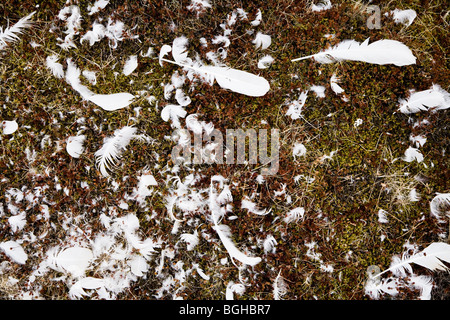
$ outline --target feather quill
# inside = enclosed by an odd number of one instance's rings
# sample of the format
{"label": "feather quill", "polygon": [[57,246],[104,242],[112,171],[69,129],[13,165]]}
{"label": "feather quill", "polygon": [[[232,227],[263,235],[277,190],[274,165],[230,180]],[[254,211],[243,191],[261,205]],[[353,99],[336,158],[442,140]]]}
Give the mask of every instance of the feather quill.
{"label": "feather quill", "polygon": [[403,256],[402,258],[394,257],[393,262],[389,268],[382,272],[374,276],[374,278],[379,276],[390,271],[396,274],[405,275],[407,269],[411,274],[412,272],[411,264],[413,263],[419,265],[428,269],[432,271],[440,270],[441,271],[448,271],[449,269],[443,262],[450,263],[450,245],[446,243],[442,242],[436,242],[431,244],[426,248],[422,251],[411,256]]}
{"label": "feather quill", "polygon": [[108,170],[110,169],[110,166],[114,166],[116,162],[120,157],[122,151],[126,149],[127,146],[135,135],[137,129],[133,127],[129,126],[124,127],[116,130],[113,136],[105,138],[102,148],[98,150],[95,154],[96,160],[96,164],[100,171],[105,178],[109,176]]}
{"label": "feather quill", "polygon": [[393,64],[397,66],[402,66],[414,64],[416,63],[416,58],[408,47],[399,41],[386,39],[384,40],[379,40],[369,44],[369,38],[362,43],[360,43],[354,40],[345,40],[331,48],[315,54],[291,60],[293,62],[310,58],[314,58],[318,63],[332,63],[338,61],[348,60],[364,62],[382,65],[389,64]]}
{"label": "feather quill", "polygon": [[35,13],[35,11],[25,17],[20,19],[18,22],[11,27],[7,27],[3,32],[3,27],[0,27],[0,50],[4,48],[7,44],[7,42],[13,42],[19,40],[19,34],[23,33],[23,29],[30,27],[32,25],[31,18]]}

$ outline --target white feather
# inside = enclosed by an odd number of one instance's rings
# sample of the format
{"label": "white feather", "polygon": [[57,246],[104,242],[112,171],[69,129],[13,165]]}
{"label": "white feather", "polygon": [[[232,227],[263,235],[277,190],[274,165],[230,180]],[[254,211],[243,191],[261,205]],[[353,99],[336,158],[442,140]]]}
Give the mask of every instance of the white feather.
{"label": "white feather", "polygon": [[212,219],[214,223],[214,227],[221,241],[231,258],[233,258],[245,264],[253,266],[261,262],[261,258],[257,257],[250,257],[246,255],[237,248],[231,239],[231,233],[229,227],[225,225],[219,223],[219,218],[222,217],[221,209],[219,205],[216,200],[217,196],[214,190],[213,185],[213,181],[215,177],[213,177],[211,182],[209,196],[209,206],[211,213]]}
{"label": "white feather", "polygon": [[272,64],[274,60],[272,56],[268,55],[264,55],[258,62],[258,68],[262,69],[266,69],[267,68]]}
{"label": "white feather", "polygon": [[415,160],[418,162],[422,162],[424,158],[422,153],[421,153],[419,149],[413,147],[409,147],[405,152],[404,156],[402,159],[407,162],[411,162]]}
{"label": "white feather", "polygon": [[267,252],[275,253],[276,249],[276,246],[277,242],[275,238],[271,235],[270,235],[268,236],[267,236],[263,243],[264,251],[264,253],[269,253]]}
{"label": "white feather", "polygon": [[2,133],[6,135],[13,134],[18,128],[18,123],[14,120],[11,121],[5,120],[1,122],[2,132]]}
{"label": "white feather", "polygon": [[234,293],[241,295],[245,292],[245,286],[242,284],[237,284],[232,281],[231,281],[227,284],[226,293],[226,300],[234,300]]}
{"label": "white feather", "polygon": [[313,55],[303,57],[291,60],[292,62],[310,58],[314,58],[318,63],[332,63],[338,61],[348,60],[364,62],[382,65],[389,64],[393,64],[397,66],[402,66],[414,64],[416,63],[416,58],[408,47],[399,41],[386,39],[384,40],[379,40],[369,44],[369,38],[362,43],[360,43],[354,40],[345,40],[333,47]]}
{"label": "white feather", "polygon": [[30,27],[32,24],[30,20],[32,16],[33,16],[35,12],[32,12],[32,13],[23,18],[20,19],[17,23],[10,27],[8,27],[3,31],[3,27],[0,27],[0,50],[1,50],[6,46],[8,42],[13,42],[19,40],[19,36],[22,32],[23,34],[23,29]]}
{"label": "white feather", "polygon": [[15,262],[21,264],[25,264],[25,263],[28,258],[28,257],[21,245],[15,241],[7,241],[5,242],[1,242],[0,245],[0,249],[10,258]]}
{"label": "white feather", "polygon": [[82,38],[80,39],[80,43],[83,43],[83,41],[87,40],[89,41],[89,45],[92,46],[97,42],[101,41],[106,35],[106,30],[105,26],[97,22],[94,22],[92,26],[92,30],[90,30],[84,34]]}
{"label": "white feather", "polygon": [[256,26],[260,25],[260,24],[262,20],[262,13],[260,9],[258,9],[255,19],[252,22],[251,20],[251,25],[255,27]]}
{"label": "white feather", "polygon": [[[406,26],[410,26],[414,20],[417,16],[417,14],[415,10],[411,9],[404,10],[396,9],[389,12],[393,15],[393,19],[396,24],[401,23],[405,25]],[[384,14],[387,16],[388,14],[389,13]]]}
{"label": "white feather", "polygon": [[124,108],[131,104],[134,100],[135,96],[129,93],[121,92],[122,93],[104,94],[94,94],[88,97],[88,100],[94,103],[103,109],[109,111],[113,111]]}
{"label": "white feather", "polygon": [[116,162],[120,157],[122,151],[126,149],[131,140],[134,136],[137,129],[133,127],[129,126],[124,127],[116,130],[113,136],[105,138],[102,148],[98,150],[95,154],[96,160],[96,164],[100,171],[105,178],[109,176],[108,170],[110,169],[110,166],[114,166]]}
{"label": "white feather", "polygon": [[85,272],[94,256],[90,249],[76,246],[64,249],[54,256],[49,266],[53,269],[57,271],[70,273],[72,276],[77,277],[84,275]]}
{"label": "white feather", "polygon": [[64,78],[64,74],[63,65],[57,62],[58,58],[57,54],[49,56],[46,59],[46,65],[49,70],[50,68],[50,70],[54,76],[61,79]]}
{"label": "white feather", "polygon": [[18,214],[10,217],[9,219],[8,217],[8,222],[10,225],[11,229],[14,233],[23,229],[26,223],[26,213],[27,212],[23,211]]}
{"label": "white feather", "polygon": [[190,251],[194,249],[194,248],[199,242],[198,232],[196,231],[195,230],[193,234],[185,233],[183,233],[180,237],[181,240],[187,243],[187,250]]}
{"label": "white feather", "polygon": [[442,214],[444,213],[449,219],[450,217],[450,193],[437,193],[437,195],[431,200],[430,205],[430,211],[433,216],[438,219],[439,222],[446,222],[446,220],[442,219]]}
{"label": "white feather", "polygon": [[309,92],[308,90],[302,92],[299,97],[298,100],[292,101],[289,105],[288,111],[286,112],[286,116],[289,116],[294,120],[301,118],[301,113],[304,106],[306,102],[308,93]]}
{"label": "white feather", "polygon": [[247,197],[241,201],[241,209],[247,209],[248,211],[257,215],[259,215],[263,216],[269,214],[271,211],[271,209],[268,210],[260,209],[257,208],[256,203],[253,202]]}
{"label": "white feather", "polygon": [[160,61],[163,61],[178,65],[193,70],[203,76],[209,76],[212,81],[215,79],[222,88],[231,90],[231,91],[250,96],[256,97],[265,95],[270,90],[270,85],[268,81],[262,77],[243,71],[226,67],[212,66],[203,66],[195,67],[187,64],[179,63],[178,62],[165,59],[160,56]]}
{"label": "white feather", "polygon": [[105,8],[108,4],[110,0],[97,0],[89,9],[89,15],[92,15]]}
{"label": "white feather", "polygon": [[83,135],[78,135],[80,136],[70,136],[67,141],[66,150],[69,154],[71,156],[78,159],[83,152],[84,148],[83,144],[87,136]]}
{"label": "white feather", "polygon": [[375,277],[378,277],[387,272],[390,271],[397,275],[405,276],[407,270],[412,274],[412,269],[411,264],[416,264],[426,268],[432,271],[448,271],[449,269],[443,262],[450,263],[450,245],[446,243],[440,242],[434,242],[422,251],[411,256],[403,255],[402,259],[395,255],[392,263],[390,267],[384,271],[376,275]]}
{"label": "white feather", "polygon": [[129,56],[123,68],[123,74],[126,76],[128,76],[137,68],[138,64],[138,60],[136,55],[131,55],[133,56]]}
{"label": "white feather", "polygon": [[287,292],[287,286],[285,282],[281,276],[281,270],[275,279],[273,285],[273,296],[274,300],[280,300],[284,294],[285,295]]}
{"label": "white feather", "polygon": [[450,94],[439,86],[438,84],[434,84],[430,89],[417,92],[413,90],[410,91],[410,96],[406,99],[399,99],[399,111],[406,114],[415,113],[421,111],[428,111],[429,109],[438,110],[446,109],[450,108]]}
{"label": "white feather", "polygon": [[260,32],[259,31],[256,35],[255,39],[251,42],[254,44],[255,44],[256,49],[261,48],[262,50],[266,49],[270,46],[271,42],[271,38],[270,35],[267,35]]}
{"label": "white feather", "polygon": [[65,78],[66,82],[76,91],[81,95],[83,99],[87,100],[91,97],[95,94],[86,87],[87,86],[82,85],[79,78],[81,74],[81,70],[72,62],[71,58],[67,58],[67,68]]}
{"label": "white feather", "polygon": [[331,9],[332,5],[331,1],[329,0],[320,0],[318,4],[314,4],[314,2],[311,6],[311,10],[315,12],[318,12]]}
{"label": "white feather", "polygon": [[344,89],[337,84],[341,81],[340,80],[335,73],[333,74],[330,80],[330,84],[331,88],[336,94],[340,94],[344,92]]}
{"label": "white feather", "polygon": [[297,222],[298,220],[303,219],[305,211],[303,207],[298,207],[289,211],[283,219],[285,223]]}
{"label": "white feather", "polygon": [[183,118],[185,117],[187,112],[179,105],[178,105],[169,104],[165,106],[161,112],[161,118],[166,122],[170,120],[172,121],[172,127],[178,128],[182,127],[181,126],[179,119],[180,117]]}

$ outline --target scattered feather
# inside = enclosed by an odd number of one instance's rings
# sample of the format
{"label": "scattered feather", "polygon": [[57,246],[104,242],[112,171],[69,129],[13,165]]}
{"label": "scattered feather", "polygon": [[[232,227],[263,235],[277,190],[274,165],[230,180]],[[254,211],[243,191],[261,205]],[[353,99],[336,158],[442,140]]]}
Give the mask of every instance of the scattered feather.
{"label": "scattered feather", "polygon": [[93,5],[89,7],[88,8],[89,12],[87,13],[90,15],[92,15],[98,12],[103,9],[108,5],[110,0],[96,0]]}
{"label": "scattered feather", "polygon": [[161,117],[166,123],[170,120],[172,121],[171,125],[175,128],[181,128],[181,124],[180,123],[179,118],[183,118],[186,116],[187,112],[179,105],[178,105],[169,104],[165,106],[161,112]]}
{"label": "scattered feather", "polygon": [[261,48],[261,50],[267,49],[270,45],[271,43],[271,39],[270,35],[267,35],[260,32],[259,31],[256,35],[255,39],[251,42],[254,44],[255,44],[256,49]]}
{"label": "scattered feather", "polygon": [[406,99],[399,98],[399,111],[406,114],[415,113],[420,111],[437,110],[441,110],[450,108],[450,94],[442,88],[437,84],[433,84],[431,88],[427,90],[416,92],[413,90],[410,91],[410,96]]}
{"label": "scattered feather", "polygon": [[124,127],[116,130],[113,136],[107,137],[104,140],[102,148],[98,150],[95,154],[96,160],[96,165],[104,177],[108,177],[109,175],[108,171],[110,167],[116,165],[116,161],[120,158],[122,151],[126,149],[127,146],[136,133],[137,129],[133,127],[129,126]]}
{"label": "scattered feather", "polygon": [[109,111],[113,111],[124,108],[131,104],[134,100],[135,96],[129,93],[123,92],[122,93],[106,94],[94,94],[88,97],[88,100],[94,103],[103,109]]}
{"label": "scattered feather", "polygon": [[303,207],[299,207],[291,210],[287,213],[283,220],[284,220],[284,222],[288,224],[293,222],[297,222],[298,220],[303,219],[305,211]]}
{"label": "scattered feather", "polygon": [[11,259],[15,262],[19,264],[25,264],[28,258],[28,256],[25,252],[21,245],[15,241],[11,241],[1,242],[0,245],[0,249]]}
{"label": "scattered feather", "polygon": [[64,78],[64,74],[63,65],[57,62],[59,58],[58,57],[56,54],[54,55],[48,56],[46,59],[46,64],[47,68],[51,71],[53,75],[57,78],[63,79]]}
{"label": "scattered feather", "polygon": [[106,27],[100,23],[96,22],[94,22],[92,26],[92,30],[90,30],[83,35],[80,40],[80,43],[83,43],[85,41],[89,41],[89,45],[92,46],[96,43],[102,40],[106,35]]}
{"label": "scattered feather", "polygon": [[264,253],[275,253],[276,249],[277,240],[271,235],[270,235],[268,236],[267,236],[263,243]]}
{"label": "scattered feather", "polygon": [[295,143],[293,149],[293,156],[295,161],[296,157],[300,157],[306,154],[307,151],[305,146],[301,143]]}
{"label": "scattered feather", "polygon": [[387,218],[387,216],[388,212],[386,210],[380,209],[379,208],[378,215],[378,222],[381,223],[387,223],[389,222]]}
{"label": "scattered feather", "polygon": [[420,163],[421,162],[422,162],[424,158],[422,153],[421,153],[419,149],[413,147],[409,147],[405,152],[404,157],[402,157],[403,160],[407,162],[411,162],[415,160]]}
{"label": "scattered feather", "polygon": [[286,112],[286,116],[289,116],[294,120],[301,118],[301,114],[303,107],[305,104],[307,97],[308,91],[305,91],[300,94],[299,99],[292,102],[289,105],[288,111]]}
{"label": "scattered feather", "polygon": [[259,209],[257,208],[256,203],[253,202],[247,197],[241,201],[241,209],[247,209],[248,211],[257,215],[259,215],[263,216],[269,214],[271,211],[271,209],[267,210]]}
{"label": "scattered feather", "polygon": [[241,295],[245,292],[245,286],[242,284],[237,284],[232,281],[231,281],[227,284],[226,291],[226,300],[234,300],[234,293]]}
{"label": "scattered feather", "polygon": [[341,81],[340,80],[334,72],[330,80],[330,84],[331,88],[336,94],[340,94],[344,92],[344,89],[337,84]]}
{"label": "scattered feather", "polygon": [[17,23],[10,27],[7,27],[4,31],[2,26],[1,28],[0,26],[0,50],[4,49],[7,45],[8,42],[13,42],[19,40],[20,40],[19,35],[22,34],[24,29],[28,28],[32,25],[31,18],[35,13],[36,12],[32,12],[32,13],[20,19]]}
{"label": "scattered feather", "polygon": [[276,300],[280,300],[287,292],[287,285],[283,278],[281,276],[281,271],[280,271],[274,281],[272,285],[273,289],[273,299]]}
{"label": "scattered feather", "polygon": [[258,68],[261,69],[265,69],[269,67],[273,62],[274,61],[273,57],[269,55],[264,55],[258,62]]}
{"label": "scattered feather", "polygon": [[12,232],[15,233],[23,229],[26,223],[26,213],[27,212],[23,211],[18,214],[10,217],[9,219],[8,217],[8,222],[10,225]]}
{"label": "scattered feather", "polygon": [[394,256],[390,267],[384,271],[377,274],[376,277],[380,277],[381,275],[390,271],[396,275],[404,277],[409,273],[413,274],[411,264],[416,264],[426,268],[432,271],[449,271],[449,268],[443,263],[445,262],[450,263],[450,245],[442,242],[434,242],[427,247],[422,251],[412,255],[412,257],[404,253],[402,257]]}
{"label": "scattered feather", "polygon": [[325,96],[325,89],[327,89],[323,86],[314,85],[310,86],[310,90],[314,92],[315,93],[317,97],[322,98],[326,97]]}
{"label": "scattered feather", "polygon": [[[389,12],[393,15],[394,22],[398,24],[399,23],[403,24],[407,27],[411,25],[417,16],[417,14],[415,10],[411,9],[404,10],[396,9]],[[390,15],[386,12],[386,16]]]}
{"label": "scattered feather", "polygon": [[66,147],[66,151],[67,151],[69,155],[75,158],[79,158],[82,153],[83,153],[84,149],[84,148],[83,144],[87,136],[83,135],[79,135],[77,136],[70,136],[67,141]]}
{"label": "scattered feather", "polygon": [[[430,207],[430,211],[431,215],[438,219],[439,223],[447,222],[450,217],[450,193],[437,193],[436,195],[431,201],[429,205]],[[448,218],[446,219],[442,219],[444,214]]]}
{"label": "scattered feather", "polygon": [[196,231],[195,230],[193,234],[185,233],[181,234],[180,239],[185,242],[186,242],[187,246],[187,250],[189,251],[193,250],[196,245],[198,245],[199,241],[198,232]]}
{"label": "scattered feather", "polygon": [[414,64],[416,63],[416,58],[408,47],[399,41],[393,40],[379,40],[369,44],[369,38],[362,43],[352,40],[345,40],[331,48],[313,55],[303,57],[291,60],[292,61],[299,61],[304,59],[313,58],[320,63],[330,63],[348,60],[370,63],[382,65],[389,64],[393,64],[397,66],[402,66]]}
{"label": "scattered feather", "polygon": [[126,76],[128,76],[137,68],[138,64],[138,60],[136,55],[131,55],[133,56],[129,56],[123,68],[123,74]]}
{"label": "scattered feather", "polygon": [[315,12],[318,12],[331,9],[332,5],[331,1],[329,0],[318,0],[320,1],[316,4],[313,3],[311,6],[311,10]]}
{"label": "scattered feather", "polygon": [[18,129],[18,125],[16,121],[14,120],[11,121],[5,120],[1,122],[2,129],[2,133],[6,135],[9,135],[14,133]]}
{"label": "scattered feather", "polygon": [[51,262],[49,266],[54,270],[66,273],[70,273],[74,277],[79,277],[84,275],[93,258],[94,258],[92,251],[90,249],[76,246],[61,250],[57,255],[52,257]]}
{"label": "scattered feather", "polygon": [[160,64],[163,61],[181,66],[192,70],[205,77],[209,77],[208,82],[212,83],[215,79],[221,87],[238,93],[256,97],[265,95],[270,90],[270,85],[268,81],[262,77],[243,71],[226,67],[212,66],[201,66],[197,67],[165,59],[162,57],[161,52],[170,52],[167,47],[163,50],[162,47],[160,54]]}
{"label": "scattered feather", "polygon": [[260,25],[260,24],[262,20],[262,13],[260,9],[258,9],[256,16],[254,20],[250,22],[252,26],[255,26],[253,27]]}

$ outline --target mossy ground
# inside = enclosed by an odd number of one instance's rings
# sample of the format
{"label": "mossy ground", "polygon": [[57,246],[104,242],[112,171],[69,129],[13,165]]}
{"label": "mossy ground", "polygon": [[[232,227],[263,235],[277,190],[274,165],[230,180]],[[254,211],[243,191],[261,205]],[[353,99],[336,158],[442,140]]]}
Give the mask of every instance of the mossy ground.
{"label": "mossy ground", "polygon": [[[263,261],[248,272],[248,284],[243,299],[272,299],[272,282],[280,271],[289,288],[284,299],[365,299],[364,288],[367,267],[374,264],[387,268],[393,255],[401,253],[406,242],[424,245],[442,239],[437,236],[446,231],[447,226],[438,224],[429,214],[428,204],[436,192],[448,192],[449,171],[446,151],[449,146],[448,111],[405,115],[397,111],[399,98],[407,96],[409,89],[424,90],[436,82],[449,91],[448,29],[449,17],[445,1],[394,1],[379,3],[382,13],[398,8],[409,8],[417,10],[418,18],[408,29],[382,15],[381,29],[367,29],[366,22],[369,15],[361,10],[362,4],[356,1],[334,1],[331,10],[314,13],[309,10],[305,1],[245,1],[240,4],[230,1],[215,1],[212,7],[198,17],[186,9],[189,1],[113,1],[100,14],[107,16],[113,13],[139,36],[140,41],[124,39],[113,51],[105,40],[91,47],[87,42],[68,52],[58,47],[56,37],[63,35],[64,26],[56,17],[63,4],[58,1],[6,1],[0,3],[0,25],[5,26],[8,19],[15,21],[36,9],[35,26],[0,54],[0,119],[16,119],[20,127],[13,139],[2,136],[0,164],[0,202],[5,202],[5,189],[48,187],[47,200],[56,204],[50,208],[53,223],[57,226],[64,213],[91,212],[91,230],[98,228],[98,213],[104,205],[113,204],[136,185],[135,173],[147,166],[163,168],[170,160],[173,143],[164,138],[172,133],[172,129],[143,95],[130,108],[108,113],[85,101],[63,81],[53,77],[45,66],[45,57],[57,52],[62,63],[69,57],[81,68],[98,72],[97,84],[91,89],[104,93],[147,90],[164,105],[163,82],[168,83],[177,66],[165,65],[162,69],[156,58],[142,58],[135,72],[126,78],[120,71],[126,58],[152,47],[158,52],[161,46],[182,35],[189,39],[189,50],[204,57],[205,50],[200,44],[199,37],[211,38],[223,32],[219,26],[233,9],[241,7],[253,18],[259,8],[264,20],[257,30],[272,36],[272,44],[264,53],[254,49],[253,36],[246,34],[247,22],[234,26],[226,61],[229,66],[261,75],[271,82],[271,90],[264,97],[251,98],[199,83],[189,95],[193,101],[185,108],[189,113],[200,113],[204,121],[212,121],[216,129],[239,128],[279,128],[281,133],[280,167],[278,173],[259,185],[254,182],[259,170],[251,166],[227,165],[197,166],[204,178],[203,187],[207,186],[212,175],[219,174],[240,185],[233,191],[236,223],[230,224],[234,241],[243,247],[252,247],[255,239],[270,233],[277,239],[276,253],[264,253],[260,247],[252,249],[254,255],[263,257]],[[322,64],[309,60],[292,63],[291,59],[314,53],[345,39],[364,41],[369,36],[372,42],[384,38],[399,40],[411,48],[417,58],[417,64],[405,67],[383,66],[353,62]],[[223,299],[227,282],[238,278],[238,269],[218,263],[227,255],[223,248],[202,240],[193,252],[177,252],[184,261],[194,261],[194,255],[203,255],[199,265],[214,281],[207,281],[191,275],[182,294],[188,299]],[[100,148],[104,137],[116,129],[131,124],[155,140],[153,144],[132,142],[111,178],[121,183],[115,192],[95,168],[94,152]],[[170,243],[178,242],[169,219],[161,219],[161,225],[145,219],[146,214],[136,205],[127,209],[142,218],[141,228],[146,235],[163,237]],[[38,208],[28,208],[26,230],[38,235],[50,231],[45,243],[25,245],[27,252],[58,243],[59,234],[46,223],[33,217]],[[286,114],[286,101],[298,98],[299,93],[314,84],[326,86],[326,98],[319,98],[310,92],[300,120],[291,120]],[[129,291],[120,294],[122,299],[150,299],[160,284],[150,270],[148,277],[138,280]],[[413,134],[426,134],[427,142],[421,149],[425,157],[424,163],[402,161],[401,157],[410,144],[409,137]],[[66,137],[77,133],[83,124],[87,148],[80,159],[73,159],[64,151]],[[254,192],[258,193],[257,206],[273,210],[268,217],[255,216],[240,208],[240,199]],[[158,217],[166,216],[164,197],[167,191],[161,182],[161,189],[147,200]],[[307,257],[305,243],[316,242],[322,262],[333,266],[333,273],[320,271],[320,263]],[[291,207],[305,207],[305,219],[297,224],[284,224],[281,219]],[[330,91],[329,80],[333,73],[339,74],[348,102]],[[66,299],[68,294],[49,281],[41,295],[46,298]],[[269,69],[259,70],[255,62],[264,54],[269,54],[276,60]],[[304,143],[308,151],[305,157],[293,159],[292,146],[296,141]],[[420,202],[409,202],[400,196],[414,186],[421,196]],[[10,233],[7,216],[1,218],[0,241],[8,240]],[[293,202],[288,205],[284,196],[274,197],[274,190],[281,190],[284,185]],[[377,212],[381,209],[388,211],[389,224],[379,224]],[[413,122],[425,118],[430,122],[425,128],[413,128]],[[301,174],[314,177],[314,182],[294,181],[294,177]],[[69,188],[69,194],[55,190],[55,175],[60,184]],[[83,21],[82,27],[87,31],[97,15]],[[86,14],[88,1],[78,1],[79,8]],[[322,156],[336,150],[332,159],[321,160]],[[27,149],[37,153],[33,159],[25,157]],[[88,181],[90,190],[80,187],[79,181]],[[29,268],[25,264],[14,271],[19,274]],[[163,178],[156,168],[153,173],[158,182]],[[205,224],[200,227],[214,235],[212,228]],[[141,107],[139,118],[135,116],[134,107]],[[40,144],[47,134],[50,138],[48,144]],[[360,126],[354,127],[356,119],[363,119]],[[30,45],[31,40],[41,45],[34,48]],[[325,38],[324,34],[335,34],[335,38]],[[103,204],[92,200],[102,196]],[[421,175],[424,179],[417,181],[413,177]],[[180,176],[189,174],[182,170]]]}

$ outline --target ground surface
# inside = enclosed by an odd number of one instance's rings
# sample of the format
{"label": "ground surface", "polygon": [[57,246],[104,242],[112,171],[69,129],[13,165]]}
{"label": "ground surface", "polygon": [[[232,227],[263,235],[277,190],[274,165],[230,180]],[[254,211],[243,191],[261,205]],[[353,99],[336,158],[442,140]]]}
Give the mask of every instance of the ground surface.
{"label": "ground surface", "polygon": [[[58,45],[65,36],[66,23],[57,17],[65,3],[57,1],[5,1],[0,4],[0,25],[5,27],[34,11],[34,26],[25,30],[20,39],[0,52],[0,120],[16,120],[20,128],[12,135],[0,136],[0,242],[17,241],[29,256],[25,264],[17,264],[2,253],[0,296],[5,299],[26,296],[54,299],[70,299],[69,290],[77,280],[63,271],[43,267],[51,248],[90,247],[109,225],[131,213],[140,220],[136,235],[154,240],[154,249],[140,271],[131,272],[129,260],[139,255],[136,248],[130,250],[127,235],[113,234],[114,246],[128,252],[121,258],[110,257],[113,249],[96,254],[84,276],[116,279],[116,291],[108,287],[106,296],[117,299],[224,299],[227,286],[245,284],[236,299],[274,299],[274,282],[278,282],[283,299],[367,299],[364,290],[367,266],[377,265],[386,270],[395,254],[403,253],[406,242],[422,248],[435,241],[446,241],[449,223],[439,223],[430,214],[429,203],[436,193],[449,192],[448,133],[448,110],[407,115],[398,111],[398,99],[407,97],[410,89],[426,90],[436,83],[449,92],[449,16],[445,1],[374,1],[381,9],[381,28],[369,29],[363,2],[335,1],[330,9],[314,13],[306,1],[214,1],[203,13],[188,9],[190,1],[112,1],[96,14],[88,15],[89,1],[71,1],[79,7],[83,20],[74,40],[76,48],[63,49]],[[189,40],[188,55],[209,63],[206,53],[226,51],[226,58],[217,58],[228,66],[262,76],[270,82],[271,90],[262,97],[249,97],[198,81],[186,81],[182,88],[192,101],[183,109],[220,130],[244,128],[280,130],[280,166],[276,175],[259,178],[260,165],[192,165],[175,170],[170,155],[175,142],[169,138],[174,128],[160,117],[164,105],[176,103],[174,96],[163,94],[174,73],[184,73],[179,66],[157,62],[160,48],[183,35]],[[417,58],[417,64],[401,67],[353,62],[320,64],[311,59],[295,62],[289,60],[311,54],[349,38],[361,42],[370,37],[371,42],[382,39],[399,40],[408,46]],[[46,58],[56,53],[65,70],[69,57],[80,70],[96,71],[97,83],[93,85],[81,76],[81,83],[97,93],[129,92],[139,97],[128,107],[108,112],[83,99],[64,79],[57,79],[46,66]],[[222,222],[229,227],[234,244],[249,256],[263,259],[254,266],[234,265],[215,230],[207,202],[212,176],[223,176],[232,194],[232,208]],[[149,139],[133,139],[107,179],[95,167],[95,153],[116,129],[132,125]],[[127,32],[114,49],[106,37],[93,45],[78,40],[98,21],[106,24],[109,16],[124,23]],[[325,98],[310,92],[298,120],[286,115],[290,104],[312,85],[325,86]],[[142,173],[151,172],[158,184],[142,203],[130,199]],[[409,137],[421,134],[428,140],[420,148],[424,161],[402,161],[406,149],[414,144]],[[416,10],[418,16],[408,28],[383,14],[396,8]],[[81,158],[72,158],[65,150],[68,137],[83,133],[86,137]],[[185,200],[200,199],[193,211],[173,206],[173,215],[181,220],[176,231],[168,207],[175,196]],[[448,277],[437,274],[434,299],[448,298]],[[234,12],[237,21],[230,27],[229,46],[211,41],[225,32],[223,26]],[[252,42],[257,32],[272,36],[268,49],[257,49]],[[127,57],[138,55],[138,67],[127,77],[121,72]],[[284,219],[291,209],[304,207],[304,217],[288,224]],[[270,214],[257,215],[242,207],[245,197]],[[338,74],[344,93],[338,96],[330,89],[330,77]],[[198,244],[190,251],[180,235],[198,233]],[[13,229],[9,217],[24,213],[25,225]],[[258,69],[257,62],[267,54],[275,60],[267,69]],[[293,146],[301,142],[307,150],[305,155],[293,157]],[[99,289],[85,289],[88,298],[99,298]],[[250,25],[260,9],[263,21],[257,26]],[[397,298],[415,298],[416,292],[404,291]],[[388,223],[379,222],[379,209],[385,210]],[[410,201],[413,188],[420,195],[418,201]],[[192,174],[196,179],[190,185],[185,178]],[[150,46],[155,54],[143,58]],[[10,195],[19,189],[24,198]],[[263,241],[273,236],[275,246]],[[418,274],[434,274],[426,270],[417,269]],[[426,125],[414,125],[427,118]]]}

